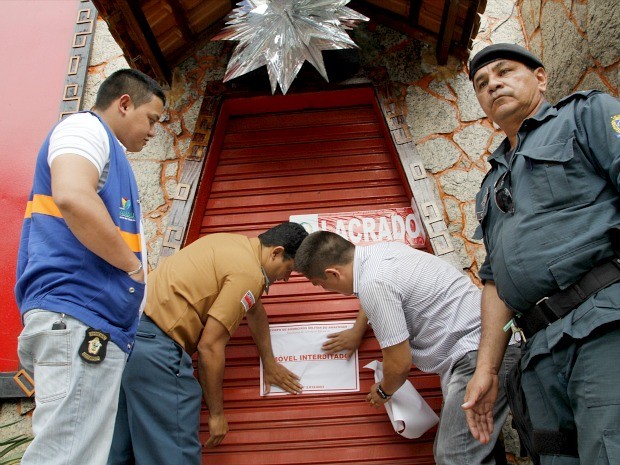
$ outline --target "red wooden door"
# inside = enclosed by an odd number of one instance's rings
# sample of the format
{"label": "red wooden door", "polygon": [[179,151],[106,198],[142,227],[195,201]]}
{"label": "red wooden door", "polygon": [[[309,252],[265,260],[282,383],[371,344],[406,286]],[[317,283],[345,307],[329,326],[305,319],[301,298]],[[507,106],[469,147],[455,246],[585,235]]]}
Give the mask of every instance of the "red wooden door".
{"label": "red wooden door", "polygon": [[[235,232],[253,236],[296,214],[356,211],[410,206],[411,196],[371,88],[353,90],[231,100],[224,101],[207,159],[190,226],[189,242],[202,235],[217,232]],[[364,400],[373,380],[371,371],[361,368],[374,359],[381,359],[381,352],[372,332],[368,333],[359,351],[361,389],[359,393],[270,397],[259,397],[259,357],[247,327],[242,323],[226,349],[225,404],[230,430],[221,447],[204,451],[204,463],[225,465],[256,464],[432,464],[433,429],[417,440],[406,440],[395,433],[384,410],[371,409]],[[288,283],[276,283],[263,298],[271,323],[354,319],[359,308],[357,299],[323,291],[314,287],[301,275],[294,275]],[[441,401],[438,377],[412,369],[410,380],[434,409],[439,412]],[[202,411],[201,440],[206,440],[208,411]]]}

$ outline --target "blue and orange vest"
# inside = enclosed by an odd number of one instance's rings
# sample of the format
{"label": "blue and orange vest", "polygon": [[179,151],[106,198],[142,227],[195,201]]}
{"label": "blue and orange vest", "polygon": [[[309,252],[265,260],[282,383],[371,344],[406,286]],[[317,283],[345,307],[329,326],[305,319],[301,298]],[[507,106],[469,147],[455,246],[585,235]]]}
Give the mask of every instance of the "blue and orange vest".
{"label": "blue and orange vest", "polygon": [[[32,189],[27,206],[19,247],[15,293],[22,317],[30,309],[40,309],[67,314],[96,329],[109,333],[113,342],[128,354],[132,349],[138,321],[139,308],[144,295],[145,285],[132,280],[126,272],[111,265],[87,249],[70,231],[51,195],[51,177],[47,157],[52,130],[48,135],[38,155]],[[124,149],[108,127],[96,114],[91,113],[99,118],[108,135],[110,150],[109,173],[106,181],[99,194],[122,237],[139,259],[142,259],[138,188],[129,162],[126,157]]]}

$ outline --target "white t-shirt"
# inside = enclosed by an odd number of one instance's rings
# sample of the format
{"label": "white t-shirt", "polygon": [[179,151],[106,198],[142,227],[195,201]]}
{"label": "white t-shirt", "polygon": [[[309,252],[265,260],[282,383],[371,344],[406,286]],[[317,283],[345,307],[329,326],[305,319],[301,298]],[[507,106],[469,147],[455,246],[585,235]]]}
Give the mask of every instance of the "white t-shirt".
{"label": "white t-shirt", "polygon": [[56,126],[50,138],[47,162],[50,166],[53,160],[58,156],[64,154],[76,154],[87,159],[97,168],[99,175],[98,192],[104,186],[109,168],[109,139],[106,130],[98,118],[90,113],[77,113],[66,118]]}
{"label": "white t-shirt", "polygon": [[50,165],[57,156],[70,153],[79,155],[91,161],[97,168],[100,176],[102,174],[105,166],[109,160],[109,140],[105,129],[97,117],[89,113],[77,113],[66,118],[58,124],[51,135],[48,156],[48,164]]}

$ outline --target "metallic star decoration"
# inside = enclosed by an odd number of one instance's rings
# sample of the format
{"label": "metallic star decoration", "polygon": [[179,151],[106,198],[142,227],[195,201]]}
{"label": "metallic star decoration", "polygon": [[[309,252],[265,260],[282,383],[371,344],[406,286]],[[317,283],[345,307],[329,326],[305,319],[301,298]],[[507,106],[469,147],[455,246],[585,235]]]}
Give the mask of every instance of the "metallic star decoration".
{"label": "metallic star decoration", "polygon": [[252,71],[266,64],[273,94],[278,84],[285,95],[305,61],[311,63],[324,78],[329,82],[322,55],[322,50],[330,50],[358,48],[345,31],[370,18],[368,18],[345,6],[351,0],[243,0],[237,4],[227,22],[227,26],[213,40],[230,40],[239,41],[227,67],[224,82]]}

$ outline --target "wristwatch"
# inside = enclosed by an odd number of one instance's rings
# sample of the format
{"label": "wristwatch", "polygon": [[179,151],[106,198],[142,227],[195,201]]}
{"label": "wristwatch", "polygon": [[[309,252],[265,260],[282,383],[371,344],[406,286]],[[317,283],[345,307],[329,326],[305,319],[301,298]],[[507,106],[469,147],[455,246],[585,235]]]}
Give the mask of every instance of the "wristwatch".
{"label": "wristwatch", "polygon": [[380,384],[379,384],[376,389],[377,393],[381,398],[385,400],[389,399],[392,395],[391,394],[387,394],[382,388]]}

